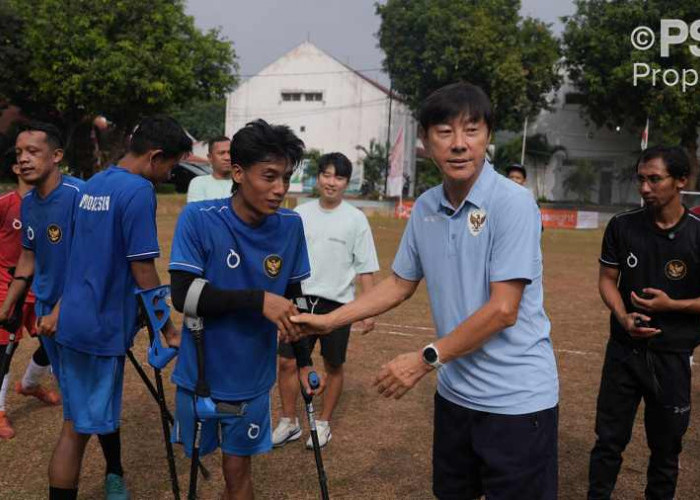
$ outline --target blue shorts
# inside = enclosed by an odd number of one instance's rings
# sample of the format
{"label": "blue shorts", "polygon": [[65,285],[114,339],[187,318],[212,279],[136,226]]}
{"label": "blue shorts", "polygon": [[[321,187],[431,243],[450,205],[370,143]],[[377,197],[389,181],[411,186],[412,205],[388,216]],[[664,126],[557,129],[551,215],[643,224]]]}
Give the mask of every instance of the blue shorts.
{"label": "blue shorts", "polygon": [[98,356],[77,351],[65,346],[58,345],[60,360],[59,383],[62,391],[64,420],[73,422],[75,431],[82,434],[107,434],[119,429],[122,397],[125,356]]}
{"label": "blue shorts", "polygon": [[[244,415],[219,419],[208,419],[203,421],[200,439],[200,456],[216,451],[219,446],[226,455],[247,456],[268,452],[272,449],[270,402],[269,393],[265,393],[255,398],[246,401],[247,405]],[[191,456],[193,441],[194,419],[194,393],[178,386],[176,396],[175,426],[172,435],[172,442],[183,444],[187,457]]]}
{"label": "blue shorts", "polygon": [[60,367],[60,360],[58,351],[59,347],[54,338],[52,337],[48,337],[43,335],[39,335],[38,338],[46,353],[50,363],[52,372],[57,380],[59,379]]}

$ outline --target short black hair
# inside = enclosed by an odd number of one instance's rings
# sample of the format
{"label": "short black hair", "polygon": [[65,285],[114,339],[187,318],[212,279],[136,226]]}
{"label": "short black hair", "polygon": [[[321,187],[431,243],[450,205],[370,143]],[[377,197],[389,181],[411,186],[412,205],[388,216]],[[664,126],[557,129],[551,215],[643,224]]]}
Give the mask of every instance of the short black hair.
{"label": "short black hair", "polygon": [[519,171],[523,176],[523,178],[527,179],[527,172],[524,166],[520,164],[516,163],[510,165],[505,169],[506,175],[507,176],[509,175],[511,171]]}
{"label": "short black hair", "polygon": [[180,124],[170,116],[164,115],[156,115],[143,118],[134,130],[132,134],[129,146],[129,152],[140,156],[146,154],[148,151],[156,149],[162,150],[165,158],[173,158],[192,151],[192,141]]}
{"label": "short black hair", "polygon": [[346,178],[349,181],[352,175],[352,163],[345,155],[339,152],[331,152],[333,153],[328,153],[321,156],[318,161],[318,175],[322,174],[330,166],[335,166],[335,176]]}
{"label": "short black hair", "polygon": [[231,139],[223,135],[219,136],[218,136],[211,138],[208,142],[208,152],[211,153],[215,144],[221,142],[229,142]]}
{"label": "short black hair", "polygon": [[664,163],[669,173],[673,178],[678,179],[688,177],[690,170],[690,164],[688,156],[684,149],[679,146],[672,146],[658,145],[642,151],[637,163],[637,171],[642,163],[646,163],[652,160],[660,158]]}
{"label": "short black hair", "polygon": [[493,130],[494,121],[492,105],[489,98],[480,87],[466,82],[458,82],[441,87],[429,95],[420,106],[417,114],[420,125],[425,133],[431,126],[449,121],[464,114],[472,121],[476,123],[483,119],[487,126],[489,133]]}
{"label": "short black hair", "polygon": [[35,132],[33,131],[43,132],[46,136],[47,142],[52,149],[63,149],[64,145],[62,133],[56,125],[50,123],[33,120],[27,123],[22,125],[19,130],[19,133],[28,132]]}
{"label": "short black hair", "polygon": [[303,157],[304,149],[304,142],[297,137],[289,127],[284,125],[271,125],[261,118],[248,123],[234,134],[231,140],[230,150],[232,163],[237,164],[246,169],[257,163],[277,159],[284,159],[294,166],[298,165]]}

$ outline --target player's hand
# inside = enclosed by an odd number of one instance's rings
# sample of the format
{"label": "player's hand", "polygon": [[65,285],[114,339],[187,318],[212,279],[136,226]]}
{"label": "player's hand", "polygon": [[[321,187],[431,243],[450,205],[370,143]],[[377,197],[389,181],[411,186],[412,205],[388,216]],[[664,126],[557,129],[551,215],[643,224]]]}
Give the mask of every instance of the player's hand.
{"label": "player's hand", "polygon": [[169,347],[178,348],[180,347],[181,339],[181,334],[174,325],[172,321],[167,321],[167,322],[162,331],[162,333]]}
{"label": "player's hand", "polygon": [[409,390],[415,386],[422,377],[434,368],[423,362],[422,356],[422,352],[418,351],[399,355],[387,364],[383,365],[373,384],[377,389],[380,394],[388,398],[393,396],[395,399],[399,399]]}
{"label": "player's hand", "polygon": [[278,330],[280,338],[287,342],[297,341],[300,337],[300,328],[290,320],[290,317],[300,314],[292,301],[283,297],[269,292],[264,292],[263,315],[269,320],[275,324]]}
{"label": "player's hand", "polygon": [[375,327],[375,321],[374,317],[370,317],[355,323],[361,335],[364,335],[372,331]]}
{"label": "player's hand", "polygon": [[334,326],[330,319],[329,314],[317,314],[303,313],[291,317],[290,319],[301,331],[303,336],[316,335],[324,335],[329,333],[334,330]]}
{"label": "player's hand", "polygon": [[624,329],[634,338],[648,338],[662,333],[660,329],[649,326],[649,322],[651,321],[651,317],[637,312],[633,312],[625,315],[622,319],[621,323]]}
{"label": "player's hand", "polygon": [[321,375],[319,372],[316,372],[319,380],[319,385],[316,389],[312,389],[309,384],[308,377],[311,372],[315,371],[313,366],[306,366],[308,367],[299,368],[298,371],[299,380],[302,386],[305,393],[313,396],[322,394],[325,389],[326,383],[326,377]]}
{"label": "player's hand", "polygon": [[637,308],[646,312],[659,312],[668,311],[673,308],[673,301],[665,292],[659,289],[651,288],[645,288],[641,291],[647,295],[643,298],[638,295],[633,291],[631,293],[631,300],[633,305]]}
{"label": "player's hand", "polygon": [[57,324],[58,318],[58,310],[56,307],[51,314],[37,318],[37,334],[49,337],[53,337],[56,331]]}

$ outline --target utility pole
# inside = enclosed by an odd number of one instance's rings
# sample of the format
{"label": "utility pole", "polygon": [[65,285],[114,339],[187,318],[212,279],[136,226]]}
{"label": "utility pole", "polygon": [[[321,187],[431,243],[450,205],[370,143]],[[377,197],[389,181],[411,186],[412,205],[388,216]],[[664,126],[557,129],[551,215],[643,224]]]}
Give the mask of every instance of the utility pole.
{"label": "utility pole", "polygon": [[390,169],[389,160],[391,143],[390,142],[391,138],[390,137],[392,114],[392,106],[393,84],[390,83],[389,96],[389,101],[388,122],[387,131],[386,150],[385,159],[386,163],[385,178],[384,195],[385,199],[387,197],[389,169]]}

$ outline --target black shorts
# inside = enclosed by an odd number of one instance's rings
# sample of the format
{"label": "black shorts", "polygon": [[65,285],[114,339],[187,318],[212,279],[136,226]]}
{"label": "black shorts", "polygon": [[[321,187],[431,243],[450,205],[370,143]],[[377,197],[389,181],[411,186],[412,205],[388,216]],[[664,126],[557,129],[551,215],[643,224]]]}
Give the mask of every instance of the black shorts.
{"label": "black shorts", "polygon": [[433,447],[433,493],[439,500],[471,500],[485,495],[490,500],[520,499],[537,500],[552,500],[557,498],[557,445],[558,407],[522,415],[504,415],[476,411],[454,404],[436,393],[435,398],[434,440]]}
{"label": "black shorts", "polygon": [[[316,342],[320,337],[322,358],[328,363],[334,366],[340,366],[345,362],[350,333],[351,325],[345,325],[333,331],[326,335],[308,337],[312,352],[315,346]],[[313,296],[306,296],[310,311],[315,314],[326,314],[340,307],[345,304]],[[278,347],[278,354],[282,357],[290,359],[294,358],[293,350],[290,344],[286,343],[280,343]]]}

